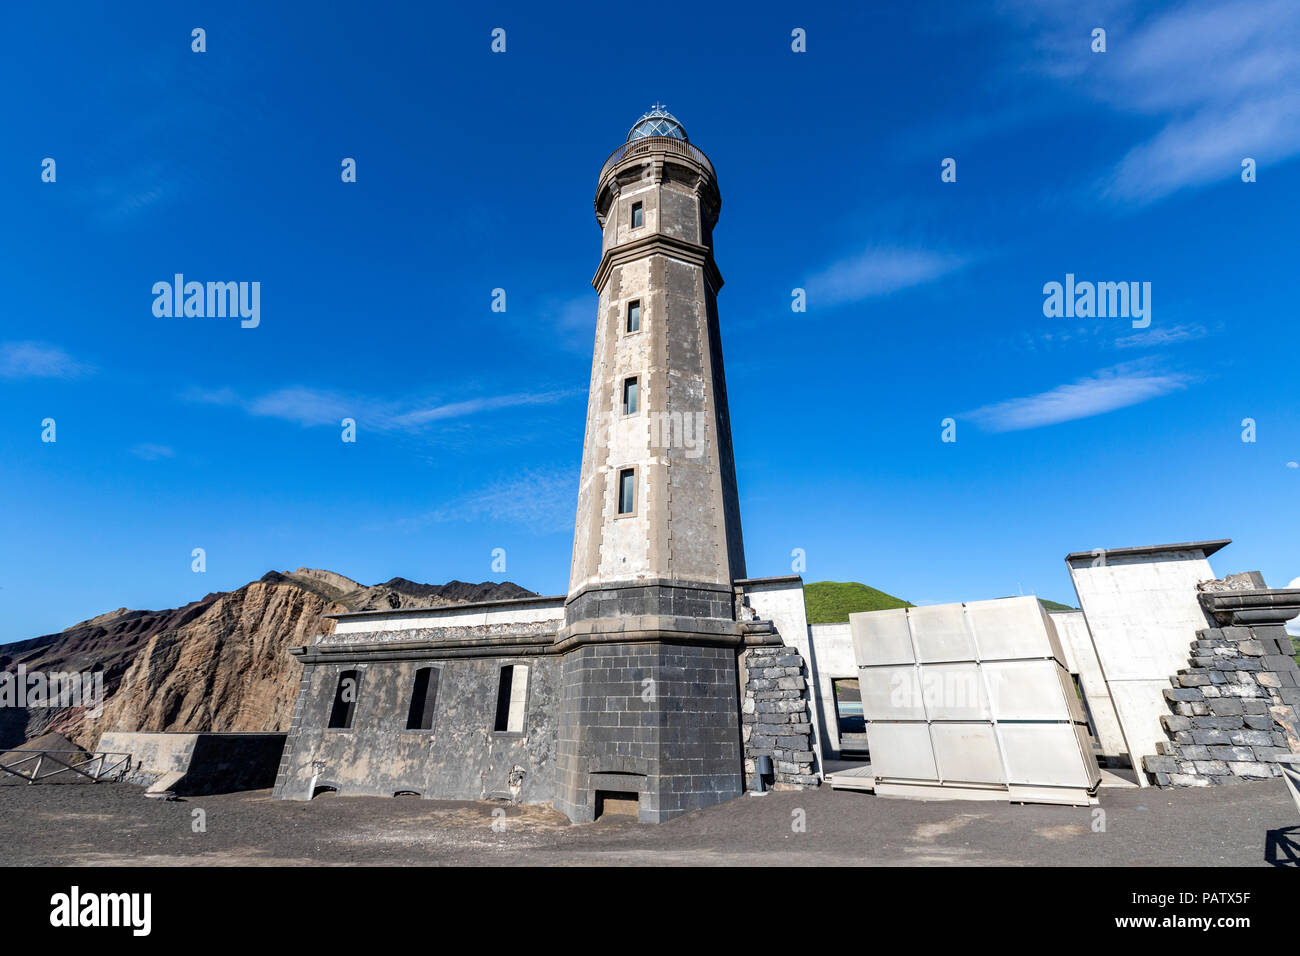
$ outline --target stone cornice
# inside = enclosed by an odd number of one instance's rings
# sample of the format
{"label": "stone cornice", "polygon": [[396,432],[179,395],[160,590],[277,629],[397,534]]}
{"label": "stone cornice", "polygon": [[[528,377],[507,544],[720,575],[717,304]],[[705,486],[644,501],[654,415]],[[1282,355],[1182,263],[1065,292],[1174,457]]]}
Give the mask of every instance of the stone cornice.
{"label": "stone cornice", "polygon": [[702,590],[728,594],[732,593],[732,588],[725,584],[688,579],[654,577],[652,578],[635,578],[603,581],[584,585],[569,595],[564,603],[569,604],[588,592],[612,591],[653,587]]}
{"label": "stone cornice", "polygon": [[737,578],[733,583],[734,588],[739,591],[748,590],[764,586],[768,586],[797,584],[802,585],[802,577],[798,573],[788,575],[772,576],[757,578]]}
{"label": "stone cornice", "polygon": [[518,630],[486,634],[467,629],[430,628],[419,636],[381,630],[347,642],[313,644],[290,648],[289,653],[306,664],[542,656],[562,654],[585,644],[613,643],[618,644],[656,643],[738,647],[744,644],[780,643],[769,622],[739,622],[723,619],[651,614],[646,615],[585,619],[558,628],[553,626],[528,631],[525,624]]}
{"label": "stone cornice", "polygon": [[740,647],[746,638],[733,623],[734,630],[713,632],[653,627],[641,628],[632,624],[639,619],[629,619],[627,630],[596,630],[571,633],[568,627],[561,631],[553,647],[554,653],[565,653],[585,644],[638,644],[655,643],[677,645]]}
{"label": "stone cornice", "polygon": [[545,633],[455,639],[435,638],[395,641],[378,641],[300,646],[289,649],[290,654],[301,659],[306,664],[317,664],[329,662],[423,660],[481,657],[539,656],[555,653],[556,634],[554,630]]}
{"label": "stone cornice", "polygon": [[713,257],[711,249],[704,245],[661,233],[656,233],[637,240],[613,246],[606,251],[592,281],[592,286],[599,292],[607,281],[612,270],[616,266],[655,254],[664,254],[701,266],[711,290],[715,297],[723,285],[723,279]]}
{"label": "stone cornice", "polygon": [[1199,596],[1202,606],[1221,625],[1282,624],[1300,614],[1300,589],[1258,589],[1247,591],[1232,591],[1202,592]]}
{"label": "stone cornice", "polygon": [[617,623],[629,627],[624,630],[584,630],[573,634],[568,627],[556,633],[534,636],[528,639],[509,639],[497,641],[470,641],[427,639],[414,641],[301,646],[290,648],[289,653],[306,665],[405,661],[412,660],[430,661],[472,658],[538,657],[564,654],[586,644],[631,644],[654,643],[677,645],[738,647],[744,645],[780,643],[779,637],[760,633],[744,633],[731,621],[731,628],[714,631],[687,629],[694,622],[677,618],[680,628],[643,627],[641,618]]}

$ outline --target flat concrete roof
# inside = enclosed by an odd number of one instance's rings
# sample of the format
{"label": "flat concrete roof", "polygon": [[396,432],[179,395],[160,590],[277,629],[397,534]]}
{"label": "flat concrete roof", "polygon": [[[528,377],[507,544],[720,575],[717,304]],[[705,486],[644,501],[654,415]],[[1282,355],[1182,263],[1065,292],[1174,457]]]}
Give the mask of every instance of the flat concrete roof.
{"label": "flat concrete roof", "polygon": [[1232,539],[1216,539],[1212,540],[1131,547],[1099,549],[1068,554],[1065,559],[1068,562],[1078,559],[1093,559],[1100,553],[1113,556],[1129,556],[1164,552],[1201,550],[1207,558],[1230,543]]}
{"label": "flat concrete roof", "polygon": [[120,730],[104,730],[103,734],[129,734],[137,736],[151,735],[164,736],[284,736],[288,731],[213,731],[207,730],[185,731],[142,731]]}
{"label": "flat concrete roof", "polygon": [[736,579],[732,584],[736,586],[745,586],[769,584],[788,584],[802,581],[801,575],[796,574],[774,576],[755,578],[748,578]]}
{"label": "flat concrete roof", "polygon": [[557,596],[538,596],[479,602],[456,603],[432,607],[415,607],[343,612],[327,614],[322,617],[337,619],[360,617],[399,616],[428,616],[486,609],[500,609],[530,605],[547,604],[563,604],[567,598],[564,594]]}

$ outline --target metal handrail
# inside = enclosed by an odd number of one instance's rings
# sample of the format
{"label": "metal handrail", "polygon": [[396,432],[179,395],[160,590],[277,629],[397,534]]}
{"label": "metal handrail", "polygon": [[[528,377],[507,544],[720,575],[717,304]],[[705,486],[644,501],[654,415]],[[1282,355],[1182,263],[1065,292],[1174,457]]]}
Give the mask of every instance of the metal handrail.
{"label": "metal handrail", "polygon": [[[132,754],[126,753],[104,752],[87,753],[83,751],[53,750],[35,750],[30,752],[17,751],[26,755],[10,764],[0,763],[0,770],[28,781],[29,785],[65,772],[70,771],[98,782],[107,774],[117,771],[119,779],[129,767]],[[46,759],[59,765],[59,769],[42,774],[41,769]],[[29,773],[17,768],[34,760],[35,766]],[[74,759],[72,764],[54,755],[71,755]],[[92,765],[96,764],[93,774],[82,768]],[[77,757],[84,758],[77,767],[73,765]],[[113,763],[106,766],[110,757]]]}
{"label": "metal handrail", "polygon": [[629,156],[641,152],[665,151],[687,156],[705,167],[711,176],[717,177],[713,167],[706,155],[687,141],[679,138],[667,136],[638,137],[626,142],[612,153],[603,166],[598,181],[603,181],[611,167]]}

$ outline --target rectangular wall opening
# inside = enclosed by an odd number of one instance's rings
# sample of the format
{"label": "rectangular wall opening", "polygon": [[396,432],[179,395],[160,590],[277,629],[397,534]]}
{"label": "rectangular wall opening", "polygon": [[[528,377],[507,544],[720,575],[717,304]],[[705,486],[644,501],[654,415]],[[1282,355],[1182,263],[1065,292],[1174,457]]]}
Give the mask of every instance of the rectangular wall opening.
{"label": "rectangular wall opening", "polygon": [[836,709],[837,731],[839,737],[841,754],[849,759],[867,754],[868,750],[866,726],[858,678],[851,679],[837,679],[832,682]]}
{"label": "rectangular wall opening", "polygon": [[433,728],[438,686],[438,670],[431,667],[423,667],[416,671],[410,707],[408,712],[407,729],[416,730],[429,730]]}
{"label": "rectangular wall opening", "polygon": [[527,692],[528,665],[505,665],[500,670],[494,732],[519,733],[524,732]]}
{"label": "rectangular wall opening", "polygon": [[622,792],[598,790],[595,794],[594,819],[598,820],[604,817],[619,817],[636,819],[639,812],[639,794]]}
{"label": "rectangular wall opening", "polygon": [[359,672],[355,670],[347,670],[340,673],[332,706],[328,725],[329,729],[348,729],[352,727],[359,685]]}
{"label": "rectangular wall opening", "polygon": [[622,515],[635,514],[635,470],[630,468],[620,470],[618,478],[618,491],[617,514]]}

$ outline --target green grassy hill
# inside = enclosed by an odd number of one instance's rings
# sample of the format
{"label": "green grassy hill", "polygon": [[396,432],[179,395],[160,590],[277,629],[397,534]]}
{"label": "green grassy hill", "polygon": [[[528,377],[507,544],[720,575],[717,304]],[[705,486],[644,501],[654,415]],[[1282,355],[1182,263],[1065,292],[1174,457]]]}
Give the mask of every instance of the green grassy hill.
{"label": "green grassy hill", "polygon": [[847,622],[849,614],[864,611],[909,607],[914,606],[906,601],[857,582],[825,582],[806,583],[804,591],[808,624]]}
{"label": "green grassy hill", "polygon": [[1072,606],[1040,598],[1040,604],[1049,611],[1061,611],[1078,610]]}
{"label": "green grassy hill", "polygon": [[[849,614],[865,611],[910,607],[914,606],[909,602],[857,582],[833,582],[828,581],[805,584],[805,600],[808,624],[847,622]],[[1049,611],[1076,610],[1071,606],[1040,598],[1040,603]]]}

